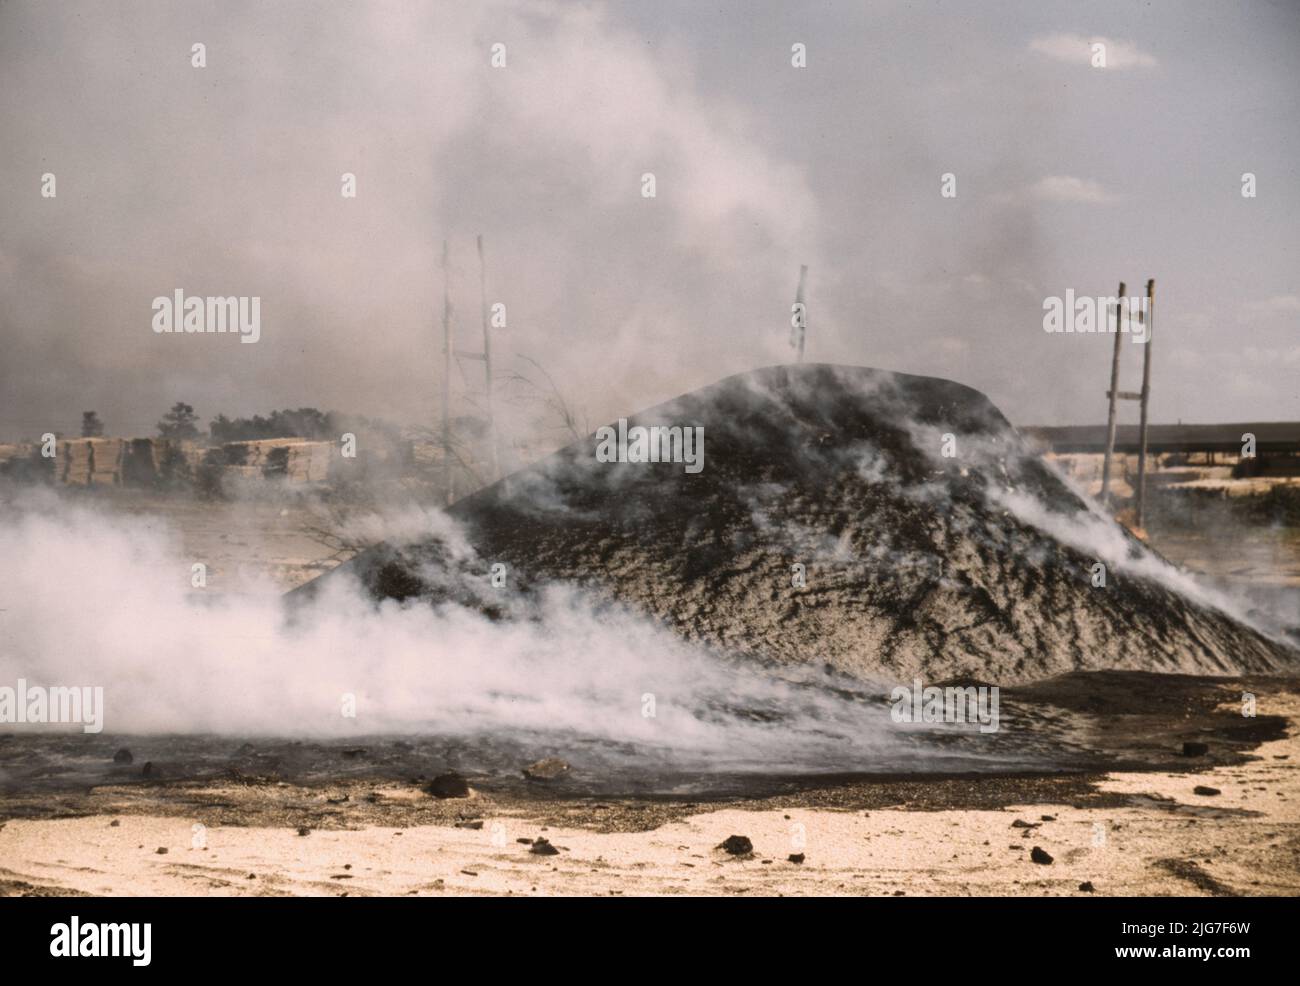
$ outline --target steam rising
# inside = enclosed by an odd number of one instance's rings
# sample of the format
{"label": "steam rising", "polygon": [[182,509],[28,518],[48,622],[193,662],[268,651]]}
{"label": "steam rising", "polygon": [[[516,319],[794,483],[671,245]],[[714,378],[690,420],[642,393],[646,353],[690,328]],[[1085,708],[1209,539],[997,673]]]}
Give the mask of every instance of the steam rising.
{"label": "steam rising", "polygon": [[[906,740],[888,721],[883,689],[860,693],[829,689],[816,672],[762,673],[732,665],[627,612],[595,606],[569,587],[550,586],[518,618],[496,622],[463,605],[373,603],[351,584],[335,580],[290,621],[273,590],[246,596],[207,596],[189,585],[191,564],[174,539],[139,519],[107,515],[47,494],[8,504],[0,531],[0,594],[8,609],[0,680],[103,685],[106,697],[106,732],[343,737],[404,732],[463,737],[572,736],[634,746],[642,757],[683,767],[869,769],[906,751]],[[424,526],[410,516],[381,533],[457,535],[446,516],[432,513]],[[343,696],[356,695],[356,718],[342,715]]]}

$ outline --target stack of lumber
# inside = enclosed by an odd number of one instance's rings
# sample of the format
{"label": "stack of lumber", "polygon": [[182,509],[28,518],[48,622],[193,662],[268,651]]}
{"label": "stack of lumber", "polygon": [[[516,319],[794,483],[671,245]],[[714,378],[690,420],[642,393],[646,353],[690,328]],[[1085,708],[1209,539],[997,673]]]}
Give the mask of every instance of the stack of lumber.
{"label": "stack of lumber", "polygon": [[287,468],[287,473],[291,482],[298,483],[323,482],[328,478],[329,468],[334,455],[335,447],[333,442],[305,441],[290,447]]}
{"label": "stack of lumber", "polygon": [[158,477],[163,449],[161,440],[144,438],[126,440],[122,463],[121,480],[123,485],[142,487],[152,485]]}
{"label": "stack of lumber", "polygon": [[334,443],[304,440],[297,438],[278,438],[226,443],[223,447],[225,470],[229,474],[253,478],[283,478],[294,484],[326,481]]}
{"label": "stack of lumber", "polygon": [[4,465],[12,460],[27,458],[31,456],[35,447],[29,443],[21,443],[17,444],[0,444],[0,469],[3,469]]}
{"label": "stack of lumber", "polygon": [[70,485],[120,485],[125,441],[119,438],[80,438],[61,440],[57,446],[56,475],[60,482]]}

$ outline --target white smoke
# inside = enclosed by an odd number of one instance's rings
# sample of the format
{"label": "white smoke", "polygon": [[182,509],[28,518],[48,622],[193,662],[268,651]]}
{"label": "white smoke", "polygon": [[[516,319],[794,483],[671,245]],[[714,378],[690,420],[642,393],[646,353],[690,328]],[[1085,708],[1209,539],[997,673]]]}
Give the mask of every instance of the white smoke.
{"label": "white smoke", "polygon": [[[888,722],[888,684],[853,692],[828,688],[818,672],[795,667],[778,673],[740,667],[685,642],[665,629],[620,610],[597,607],[572,588],[556,585],[542,592],[523,619],[492,621],[474,609],[448,604],[374,602],[347,580],[327,579],[322,592],[289,618],[274,586],[248,595],[214,595],[191,585],[191,564],[176,538],[146,519],[95,511],[50,494],[24,494],[21,500],[0,505],[0,595],[4,632],[0,655],[0,683],[103,686],[107,733],[342,737],[400,733],[497,739],[535,735],[567,735],[627,747],[648,761],[712,770],[876,770],[907,758],[917,740]],[[435,534],[456,545],[455,525],[443,514],[404,517],[399,527],[407,537]],[[347,696],[355,696],[355,718],[343,715]],[[493,591],[484,564],[481,596]],[[375,521],[368,534],[395,534]]]}
{"label": "white smoke", "polygon": [[1280,643],[1293,645],[1286,635],[1286,627],[1294,624],[1294,614],[1263,608],[1242,595],[1230,593],[1191,572],[1178,568],[1153,550],[1134,541],[1115,520],[1072,479],[1047,460],[1042,460],[1087,508],[1067,515],[1051,510],[1042,500],[1022,490],[989,488],[985,491],[991,503],[1008,511],[1022,522],[1043,532],[1057,541],[1105,564],[1107,570],[1154,582],[1203,607],[1214,609]]}

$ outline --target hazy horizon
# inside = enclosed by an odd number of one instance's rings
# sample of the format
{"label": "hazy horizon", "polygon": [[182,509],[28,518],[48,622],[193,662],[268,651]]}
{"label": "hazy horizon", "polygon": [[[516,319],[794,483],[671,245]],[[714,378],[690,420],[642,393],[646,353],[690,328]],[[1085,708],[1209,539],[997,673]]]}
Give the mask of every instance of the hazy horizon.
{"label": "hazy horizon", "polygon": [[[536,359],[596,425],[752,368],[790,361],[789,320],[800,264],[809,265],[807,359],[947,377],[982,391],[1019,426],[1103,422],[1112,337],[1043,332],[1045,297],[1141,292],[1148,276],[1157,280],[1151,419],[1154,423],[1300,420],[1300,4],[1009,4],[982,10],[897,2],[845,8],[829,3],[485,3],[480,5],[0,2],[0,287],[0,441],[78,430],[82,410],[96,409],[112,435],[145,435],[174,401],[192,403],[202,420],[305,406],[432,425],[441,402],[441,242],[449,240],[459,345],[476,349],[480,308],[475,234],[486,238],[488,304],[505,304],[509,323],[493,340],[503,373]],[[151,302],[175,293],[261,298],[261,337],[251,346],[228,334],[156,334]],[[1137,389],[1142,348],[1125,342],[1122,389]],[[1107,66],[1090,65],[1092,42],[1106,44]],[[343,174],[356,175],[356,198],[340,195]],[[956,198],[940,195],[943,175],[955,174]],[[1256,198],[1241,196],[1244,173],[1256,176]],[[794,44],[806,46],[806,68],[791,65]],[[644,173],[655,174],[656,197],[643,197]],[[192,66],[193,44],[205,45],[206,66]],[[57,196],[43,196],[44,174],[56,178]],[[492,67],[495,44],[505,45],[505,66]]]}

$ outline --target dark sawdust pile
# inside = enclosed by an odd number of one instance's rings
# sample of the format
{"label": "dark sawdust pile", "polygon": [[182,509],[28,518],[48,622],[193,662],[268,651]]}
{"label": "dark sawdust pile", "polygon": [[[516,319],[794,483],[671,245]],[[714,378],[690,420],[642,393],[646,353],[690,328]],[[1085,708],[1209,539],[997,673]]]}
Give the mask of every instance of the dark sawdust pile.
{"label": "dark sawdust pile", "polygon": [[[635,425],[704,426],[704,469],[692,476],[678,463],[604,463],[596,461],[596,438],[588,438],[455,504],[448,512],[462,527],[470,549],[443,541],[373,547],[324,579],[357,577],[375,597],[460,602],[481,608],[495,618],[527,618],[529,598],[549,583],[568,582],[656,619],[691,641],[763,661],[827,664],[854,676],[899,680],[962,677],[1009,684],[1081,669],[1124,669],[1222,674],[1294,668],[1297,654],[1226,614],[1173,588],[1174,572],[1129,534],[1089,508],[1031,451],[992,403],[979,392],[949,381],[856,367],[800,364],[738,374],[627,419]],[[1092,586],[1091,571],[1107,544],[1120,546],[1102,589]],[[497,562],[506,566],[507,588],[491,588],[487,572]],[[795,585],[794,565],[804,565],[804,586]],[[942,455],[946,435],[954,455]]]}

